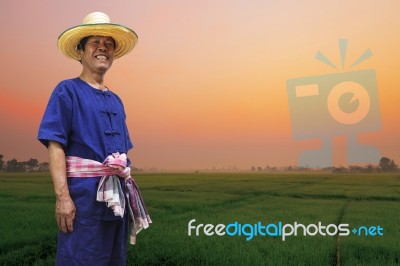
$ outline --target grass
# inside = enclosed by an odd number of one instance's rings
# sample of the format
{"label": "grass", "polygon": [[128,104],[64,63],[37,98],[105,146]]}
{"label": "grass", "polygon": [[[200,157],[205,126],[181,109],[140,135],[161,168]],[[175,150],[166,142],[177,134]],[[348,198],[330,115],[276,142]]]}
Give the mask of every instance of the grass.
{"label": "grass", "polygon": [[[342,265],[395,265],[400,263],[400,215],[400,179],[399,174],[345,174],[309,173],[140,173],[136,177],[154,223],[138,235],[138,243],[134,246],[129,246],[127,255],[130,265],[316,265],[334,265],[338,262]],[[56,225],[54,219],[54,197],[51,179],[47,173],[37,174],[12,174],[0,173],[0,215],[2,219],[0,226],[0,265],[53,265],[56,240]],[[384,228],[384,236],[357,236],[352,234],[338,238],[334,236],[290,236],[284,242],[280,237],[256,236],[248,242],[245,236],[207,236],[203,234],[196,236],[188,236],[188,221],[196,219],[195,224],[227,224],[235,222],[253,224],[259,221],[263,223],[301,223],[306,225],[321,222],[326,225],[331,224],[348,223],[351,227],[379,225]]]}

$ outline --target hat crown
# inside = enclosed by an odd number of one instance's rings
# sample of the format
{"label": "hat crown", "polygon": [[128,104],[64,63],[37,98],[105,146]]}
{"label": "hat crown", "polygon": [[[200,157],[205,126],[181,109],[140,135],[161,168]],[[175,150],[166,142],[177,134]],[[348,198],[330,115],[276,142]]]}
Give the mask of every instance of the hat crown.
{"label": "hat crown", "polygon": [[83,19],[83,20],[82,24],[95,24],[110,23],[110,19],[108,15],[102,12],[93,12],[89,14]]}

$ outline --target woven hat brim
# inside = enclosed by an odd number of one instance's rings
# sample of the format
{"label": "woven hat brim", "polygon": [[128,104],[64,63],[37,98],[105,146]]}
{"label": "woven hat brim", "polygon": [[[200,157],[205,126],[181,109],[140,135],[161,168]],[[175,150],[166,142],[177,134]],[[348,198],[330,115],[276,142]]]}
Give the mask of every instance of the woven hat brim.
{"label": "woven hat brim", "polygon": [[130,52],[134,47],[137,44],[138,38],[137,34],[132,30],[124,26],[117,24],[106,23],[104,24],[91,24],[81,25],[68,29],[61,34],[58,39],[57,45],[61,52],[68,57],[75,60],[79,60],[79,56],[78,52],[76,48],[80,40],[85,37],[97,35],[98,36],[109,36],[113,38],[116,43],[116,47],[114,53],[114,60]]}

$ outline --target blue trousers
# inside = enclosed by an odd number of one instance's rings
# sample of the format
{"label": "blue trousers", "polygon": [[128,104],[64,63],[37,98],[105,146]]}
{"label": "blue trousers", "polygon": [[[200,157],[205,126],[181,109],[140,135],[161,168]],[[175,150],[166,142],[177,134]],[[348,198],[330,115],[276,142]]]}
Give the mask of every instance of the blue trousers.
{"label": "blue trousers", "polygon": [[115,265],[126,265],[126,252],[128,232],[128,227],[127,214],[125,218],[116,220],[107,221],[95,220],[77,216],[74,221],[73,228],[73,232],[69,233],[65,233],[59,231],[58,236],[56,262],[57,266],[67,266],[94,265],[98,266]]}

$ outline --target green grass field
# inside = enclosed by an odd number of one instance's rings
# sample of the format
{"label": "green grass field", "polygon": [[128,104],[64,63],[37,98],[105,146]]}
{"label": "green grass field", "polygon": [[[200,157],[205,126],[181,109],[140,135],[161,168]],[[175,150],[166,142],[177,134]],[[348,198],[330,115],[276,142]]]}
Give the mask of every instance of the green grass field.
{"label": "green grass field", "polygon": [[[141,232],[138,236],[138,245],[128,247],[128,265],[337,265],[338,261],[342,265],[400,265],[400,174],[346,174],[310,173],[139,173],[136,178],[150,212],[153,222],[150,228]],[[54,218],[54,198],[51,177],[46,173],[22,174],[0,173],[0,265],[53,265],[56,241],[56,226]],[[188,236],[188,222],[196,218],[194,225],[203,224],[228,224],[236,222],[244,224],[254,224],[260,221],[264,224],[281,222],[291,224],[295,222],[307,225],[321,223],[325,225],[347,223],[350,229],[361,226],[379,226],[383,228],[383,236],[368,236],[351,234],[347,236],[304,236],[300,233],[296,236],[288,236],[284,242],[281,237],[262,236],[258,235],[246,242],[246,236],[207,236],[203,234]]]}

